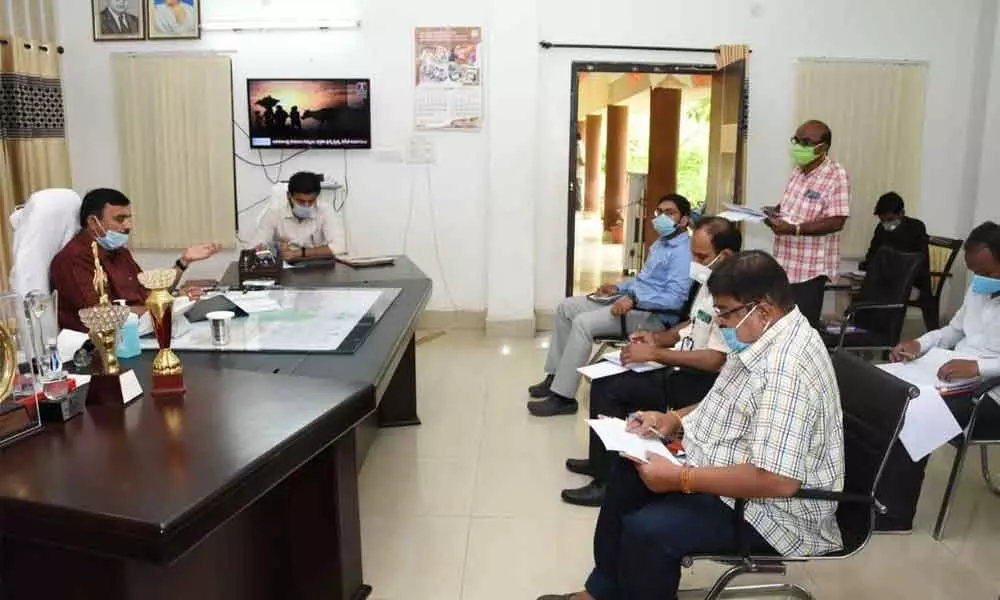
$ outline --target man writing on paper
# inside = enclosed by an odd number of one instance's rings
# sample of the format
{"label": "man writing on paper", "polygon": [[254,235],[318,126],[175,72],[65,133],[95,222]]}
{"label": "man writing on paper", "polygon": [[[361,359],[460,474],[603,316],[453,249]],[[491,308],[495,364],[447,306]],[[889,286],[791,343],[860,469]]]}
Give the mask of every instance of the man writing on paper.
{"label": "man writing on paper", "polygon": [[760,251],[746,251],[722,263],[708,280],[716,316],[732,351],[712,390],[699,405],[668,413],[642,412],[630,419],[630,431],[645,432],[652,428],[665,437],[684,430],[683,446],[690,461],[685,467],[657,455],[646,455],[650,462],[638,465],[619,458],[613,465],[596,528],[594,546],[595,564],[582,593],[544,596],[539,600],[660,600],[677,597],[682,557],[701,552],[735,553],[738,544],[732,498],[755,498],[747,504],[742,532],[751,553],[780,553],[784,555],[817,555],[837,550],[843,545],[836,518],[836,503],[792,498],[800,487],[841,490],[844,483],[843,415],[833,366],[819,334],[798,311],[785,273],[773,258]]}
{"label": "man writing on paper", "polygon": [[[108,278],[108,295],[113,300],[123,300],[138,314],[145,312],[144,303],[150,292],[137,281],[141,270],[127,247],[132,221],[130,201],[121,191],[101,188],[86,193],[80,209],[79,221],[82,228],[53,259],[50,269],[51,286],[58,292],[58,319],[60,328],[87,331],[77,312],[81,309],[95,305],[98,301],[93,284],[95,270],[91,245],[95,240],[98,245],[98,258]],[[220,244],[199,244],[187,248],[175,263],[178,281],[191,263],[209,258],[221,249]],[[193,295],[199,295],[200,291],[194,290]]]}
{"label": "man writing on paper", "polygon": [[287,202],[280,205],[269,206],[261,217],[257,228],[250,240],[251,246],[275,245],[283,261],[293,263],[309,259],[332,258],[336,250],[333,244],[335,218],[332,207],[318,203],[322,181],[319,175],[308,172],[297,172],[289,179],[287,190]]}
{"label": "man writing on paper", "polygon": [[[570,297],[560,303],[556,312],[555,327],[547,357],[544,380],[528,388],[530,396],[542,400],[530,401],[527,406],[532,415],[541,417],[575,414],[579,405],[575,398],[581,375],[576,370],[587,363],[595,336],[612,335],[621,331],[621,316],[626,314],[626,325],[629,332],[640,330],[660,331],[680,320],[677,315],[687,301],[690,288],[689,270],[691,258],[688,230],[690,223],[691,208],[687,198],[672,193],[661,199],[653,217],[653,224],[660,237],[652,246],[642,270],[635,279],[601,286],[595,294],[599,296],[620,296],[611,306],[588,297]],[[676,312],[657,316],[643,308]]]}
{"label": "man writing on paper", "polygon": [[839,269],[840,255],[840,234],[849,215],[850,187],[848,176],[844,168],[827,156],[833,140],[829,126],[819,121],[811,120],[802,124],[791,139],[791,155],[797,166],[787,183],[781,203],[778,207],[767,207],[764,211],[770,217],[765,222],[775,234],[774,257],[788,274],[798,308],[814,327],[819,325],[826,282],[835,279]]}
{"label": "man writing on paper", "polygon": [[[741,250],[742,236],[734,224],[720,217],[707,217],[699,221],[691,237],[692,264],[689,273],[694,285],[700,286],[691,309],[689,319],[668,330],[654,333],[646,331],[637,332],[622,353],[623,364],[654,361],[668,366],[685,367],[681,372],[664,369],[644,373],[628,372],[619,375],[593,380],[590,394],[590,419],[604,416],[624,418],[633,411],[677,409],[699,402],[713,385],[729,351],[720,328],[713,318],[713,300],[706,284],[713,269]],[[607,477],[613,457],[606,451],[597,434],[591,429],[588,459],[567,459],[566,468],[571,472],[592,477],[593,481],[580,488],[563,490],[561,496],[565,502],[582,506],[600,506],[605,494]]]}
{"label": "man writing on paper", "polygon": [[[902,342],[891,351],[892,361],[914,360],[932,348],[944,348],[974,359],[955,359],[945,363],[936,375],[944,382],[1000,376],[1000,224],[986,222],[973,229],[965,243],[964,256],[968,270],[974,275],[961,307],[946,327],[930,332],[915,340]],[[881,488],[886,491],[884,501],[890,512],[876,520],[877,529],[884,531],[910,531],[928,458],[915,463],[898,443],[891,453]],[[977,414],[976,433],[1000,439],[1000,407],[996,402],[986,401]],[[945,397],[945,401],[961,427],[968,425],[973,407],[971,393],[961,393]]]}

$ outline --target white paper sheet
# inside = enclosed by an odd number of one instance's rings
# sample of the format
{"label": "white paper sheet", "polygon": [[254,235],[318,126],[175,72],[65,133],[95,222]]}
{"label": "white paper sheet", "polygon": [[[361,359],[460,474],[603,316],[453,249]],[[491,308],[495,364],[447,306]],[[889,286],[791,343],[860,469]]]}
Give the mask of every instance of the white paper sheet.
{"label": "white paper sheet", "polygon": [[58,334],[57,341],[57,349],[61,362],[65,364],[72,363],[75,354],[89,338],[88,334],[72,330],[64,329]]}
{"label": "white paper sheet", "polygon": [[232,293],[226,294],[226,297],[244,311],[250,315],[281,310],[281,306],[279,302],[272,298],[269,292],[253,291],[255,292],[237,293]]}
{"label": "white paper sheet", "polygon": [[927,386],[939,389],[958,388],[967,385],[976,379],[944,382],[937,377],[937,373],[944,364],[954,359],[975,359],[975,357],[940,348],[933,348],[918,359],[904,363],[895,363],[887,365],[879,365],[883,369],[901,379],[919,387]]}
{"label": "white paper sheet", "polygon": [[914,462],[920,460],[961,433],[961,428],[934,385],[921,384],[909,379],[900,373],[904,364],[900,363],[878,365],[883,370],[918,387],[920,395],[910,401],[900,435],[900,441]]}
{"label": "white paper sheet", "polygon": [[632,363],[627,365],[622,365],[621,356],[621,350],[609,352],[602,355],[602,359],[620,366],[637,373],[643,373],[665,368],[665,365],[655,362]]}
{"label": "white paper sheet", "polygon": [[764,216],[759,216],[753,215],[743,212],[734,211],[730,210],[726,210],[719,213],[717,216],[728,220],[732,222],[744,222],[742,221],[761,223],[768,217]]}
{"label": "white paper sheet", "polygon": [[653,453],[667,458],[672,462],[679,465],[680,461],[670,452],[662,442],[656,439],[643,438],[633,433],[626,431],[626,421],[617,418],[588,419],[588,424],[600,438],[605,447],[609,451],[622,453],[642,462],[648,462],[647,453]]}
{"label": "white paper sheet", "polygon": [[577,369],[579,373],[590,380],[594,380],[623,373],[629,370],[610,361],[600,361],[591,365],[584,366]]}

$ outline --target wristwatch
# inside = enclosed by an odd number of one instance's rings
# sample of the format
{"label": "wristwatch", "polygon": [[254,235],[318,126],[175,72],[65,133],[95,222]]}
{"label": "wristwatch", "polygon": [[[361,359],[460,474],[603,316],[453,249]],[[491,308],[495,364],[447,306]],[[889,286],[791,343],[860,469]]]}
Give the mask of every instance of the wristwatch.
{"label": "wristwatch", "polygon": [[182,260],[179,257],[175,262],[175,267],[181,271],[182,272],[186,271],[188,267],[183,264]]}

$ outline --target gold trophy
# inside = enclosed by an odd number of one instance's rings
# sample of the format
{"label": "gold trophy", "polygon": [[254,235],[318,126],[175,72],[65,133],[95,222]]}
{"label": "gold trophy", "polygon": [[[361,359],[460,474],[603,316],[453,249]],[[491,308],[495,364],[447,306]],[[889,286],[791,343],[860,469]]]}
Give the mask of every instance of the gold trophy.
{"label": "gold trophy", "polygon": [[142,391],[134,372],[128,369],[123,371],[116,355],[117,333],[128,318],[130,311],[126,306],[112,305],[106,292],[107,277],[99,261],[97,245],[94,241],[92,247],[95,268],[94,285],[99,301],[97,305],[79,310],[80,319],[88,329],[90,338],[93,342],[100,360],[100,366],[92,365],[92,370],[97,369],[90,382],[86,401],[87,405],[123,405],[141,395]]}
{"label": "gold trophy", "polygon": [[183,369],[179,359],[170,347],[172,335],[172,310],[174,299],[169,291],[176,279],[176,271],[172,269],[160,269],[139,273],[139,282],[151,292],[145,303],[152,318],[157,341],[160,349],[153,362],[152,378],[153,386],[152,393],[154,397],[172,397],[181,396],[186,392],[183,380]]}

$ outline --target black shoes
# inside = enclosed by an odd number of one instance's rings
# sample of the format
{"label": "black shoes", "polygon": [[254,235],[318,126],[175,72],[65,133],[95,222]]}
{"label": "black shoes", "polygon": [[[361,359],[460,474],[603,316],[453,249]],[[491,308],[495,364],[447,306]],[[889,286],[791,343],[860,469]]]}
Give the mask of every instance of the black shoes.
{"label": "black shoes", "polygon": [[542,400],[528,401],[527,408],[532,415],[538,417],[548,417],[560,415],[571,415],[576,414],[579,405],[575,399],[569,399],[556,395],[552,395]]}
{"label": "black shoes", "polygon": [[604,483],[595,480],[585,486],[575,489],[566,489],[561,492],[561,496],[564,502],[574,505],[589,507],[600,507],[605,496],[606,486]]}
{"label": "black shoes", "polygon": [[565,465],[568,471],[575,474],[593,477],[593,470],[589,461],[589,459],[575,459],[571,458],[566,460]]}
{"label": "black shoes", "polygon": [[542,399],[548,397],[551,393],[550,387],[554,379],[554,375],[549,374],[545,376],[543,381],[529,387],[528,390],[530,397]]}

